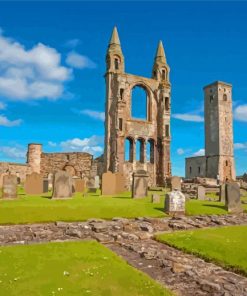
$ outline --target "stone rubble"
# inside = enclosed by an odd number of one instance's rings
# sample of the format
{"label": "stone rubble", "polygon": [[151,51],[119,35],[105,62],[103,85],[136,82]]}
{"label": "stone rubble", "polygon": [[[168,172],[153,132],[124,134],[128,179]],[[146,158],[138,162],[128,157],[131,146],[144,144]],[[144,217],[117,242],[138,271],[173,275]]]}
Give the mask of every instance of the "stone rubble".
{"label": "stone rubble", "polygon": [[166,245],[153,240],[154,235],[159,232],[194,229],[206,227],[217,227],[229,225],[247,225],[247,214],[239,215],[225,215],[219,216],[215,215],[207,216],[206,215],[186,217],[160,218],[149,218],[141,217],[134,219],[129,219],[116,217],[109,221],[101,219],[91,219],[85,222],[59,222],[43,224],[21,225],[10,225],[0,226],[0,245],[27,244],[55,241],[76,240],[94,239],[106,245],[112,250],[127,260],[130,264],[148,274],[153,278],[169,288],[177,294],[185,296],[189,295],[194,296],[198,295],[233,296],[247,295],[247,278],[224,269],[214,264],[205,261],[192,255],[187,254]]}

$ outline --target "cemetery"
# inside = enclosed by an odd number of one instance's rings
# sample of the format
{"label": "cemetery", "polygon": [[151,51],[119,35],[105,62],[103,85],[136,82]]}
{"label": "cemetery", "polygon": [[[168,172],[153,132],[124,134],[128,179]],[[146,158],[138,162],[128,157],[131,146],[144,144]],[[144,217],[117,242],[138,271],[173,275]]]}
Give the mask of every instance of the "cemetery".
{"label": "cemetery", "polygon": [[[0,295],[20,295],[31,296],[42,295],[162,296],[195,296],[199,295],[226,296],[247,296],[247,175],[236,176],[233,136],[232,84],[216,80],[204,87],[204,119],[205,131],[205,152],[203,156],[195,154],[185,158],[184,176],[177,176],[172,172],[171,149],[171,94],[170,71],[162,41],[158,43],[150,78],[125,73],[125,61],[117,29],[114,26],[106,54],[106,92],[104,122],[104,153],[98,157],[84,151],[43,152],[42,143],[28,143],[25,163],[0,162]],[[142,120],[131,115],[131,110],[135,87],[145,92],[146,106],[146,117]]]}

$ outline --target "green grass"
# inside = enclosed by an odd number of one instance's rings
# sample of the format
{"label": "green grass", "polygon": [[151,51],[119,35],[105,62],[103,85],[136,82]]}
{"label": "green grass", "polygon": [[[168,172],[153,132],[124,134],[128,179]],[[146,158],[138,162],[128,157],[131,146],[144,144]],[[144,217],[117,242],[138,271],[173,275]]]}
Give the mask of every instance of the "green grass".
{"label": "green grass", "polygon": [[247,275],[247,250],[246,246],[247,230],[247,226],[227,226],[229,227],[211,228],[188,231],[180,231],[158,235],[156,238],[160,241],[182,250],[186,252],[194,254],[205,259],[216,263],[224,267],[241,273]]}
{"label": "green grass", "polygon": [[[124,217],[128,218],[143,217],[165,217],[164,208],[164,197],[162,197],[160,203],[156,204],[151,204],[151,194],[154,192],[149,192],[149,196],[142,199],[132,199],[129,191],[115,196],[100,196],[99,193],[95,194],[89,194],[85,197],[80,193],[76,193],[71,199],[59,200],[55,200],[51,199],[51,193],[44,194],[41,196],[35,196],[25,195],[23,189],[19,188],[19,195],[18,199],[12,200],[8,200],[0,199],[0,224],[17,224],[60,221],[83,221],[92,218],[112,219],[114,217]],[[214,214],[219,215],[227,213],[223,203],[197,200],[190,200],[186,202],[186,215],[207,215]],[[165,193],[155,191],[156,194],[163,194]],[[247,210],[247,205],[242,206]]]}
{"label": "green grass", "polygon": [[172,294],[146,275],[129,266],[126,262],[105,247],[93,241],[88,241],[84,242],[75,242],[53,243],[34,245],[16,246],[0,247],[0,294],[11,296],[23,295],[28,296],[58,295],[65,296],[80,295],[109,296],[113,295],[130,296],[145,296],[172,295]]}

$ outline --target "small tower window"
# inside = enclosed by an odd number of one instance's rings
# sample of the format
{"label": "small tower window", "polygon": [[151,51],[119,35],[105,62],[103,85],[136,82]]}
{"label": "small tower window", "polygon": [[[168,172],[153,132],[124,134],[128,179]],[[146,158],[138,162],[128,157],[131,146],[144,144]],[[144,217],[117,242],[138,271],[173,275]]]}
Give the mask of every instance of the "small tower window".
{"label": "small tower window", "polygon": [[165,97],[165,110],[168,111],[169,109],[169,97]]}
{"label": "small tower window", "polygon": [[153,76],[156,77],[156,71],[153,71]]}
{"label": "small tower window", "polygon": [[162,80],[165,80],[166,78],[166,71],[164,70],[162,70]]}
{"label": "small tower window", "polygon": [[117,58],[114,59],[115,70],[119,70],[119,59]]}
{"label": "small tower window", "polygon": [[120,99],[123,100],[123,96],[124,90],[122,87],[120,90]]}
{"label": "small tower window", "polygon": [[119,130],[122,131],[123,127],[123,119],[121,118],[119,118]]}
{"label": "small tower window", "polygon": [[189,169],[189,173],[192,174],[192,167],[190,165]]}
{"label": "small tower window", "polygon": [[212,103],[214,99],[212,95],[210,97],[210,103]]}
{"label": "small tower window", "polygon": [[201,170],[200,166],[199,168],[198,166],[198,174],[200,174]]}
{"label": "small tower window", "polygon": [[165,125],[165,136],[168,137],[169,137],[169,125]]}
{"label": "small tower window", "polygon": [[226,159],[225,165],[228,166],[228,161]]}
{"label": "small tower window", "polygon": [[223,101],[227,101],[227,95],[225,94],[223,94]]}

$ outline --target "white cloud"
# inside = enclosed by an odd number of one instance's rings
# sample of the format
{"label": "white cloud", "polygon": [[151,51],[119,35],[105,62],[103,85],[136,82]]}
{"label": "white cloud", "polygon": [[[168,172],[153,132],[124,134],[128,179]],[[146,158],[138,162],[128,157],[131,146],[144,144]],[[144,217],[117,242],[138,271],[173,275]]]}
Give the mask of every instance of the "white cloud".
{"label": "white cloud", "polygon": [[15,160],[25,159],[26,157],[26,149],[17,145],[16,147],[10,146],[0,146],[0,153],[1,157],[9,158]]}
{"label": "white cloud", "polygon": [[181,114],[177,113],[179,114],[173,114],[172,116],[173,118],[185,121],[196,122],[203,122],[204,120],[203,116],[199,115],[191,114],[187,113]]}
{"label": "white cloud", "polygon": [[67,151],[67,152],[71,151],[86,152],[90,153],[94,155],[98,155],[103,152],[103,147],[104,137],[102,136],[97,136],[93,135],[92,137],[88,138],[80,139],[78,138],[70,139],[66,141],[61,142],[60,145],[61,146],[63,151]]}
{"label": "white cloud", "polygon": [[239,106],[235,108],[234,113],[234,118],[239,121],[247,122],[247,105],[239,105]]}
{"label": "white cloud", "polygon": [[14,120],[12,121],[10,120],[6,117],[2,115],[0,115],[0,126],[11,127],[15,126],[19,126],[22,122],[22,120],[20,119]]}
{"label": "white cloud", "polygon": [[55,49],[40,43],[37,44],[30,49],[26,49],[22,44],[12,39],[5,37],[0,31],[0,95],[13,100],[25,100],[47,98],[52,99],[56,99],[63,95],[64,91],[64,82],[68,81],[71,77],[72,70],[61,65],[61,54]]}
{"label": "white cloud", "polygon": [[79,54],[77,52],[73,51],[69,53],[68,54],[66,59],[66,63],[70,66],[74,68],[82,69],[85,68],[95,68],[96,66],[96,64],[87,57]]}
{"label": "white cloud", "polygon": [[54,142],[50,141],[48,141],[48,145],[52,147],[56,147],[58,145]]}
{"label": "white cloud", "polygon": [[103,121],[105,120],[105,114],[106,113],[97,111],[86,109],[84,110],[82,110],[78,113],[83,114],[89,116],[89,117]]}
{"label": "white cloud", "polygon": [[247,143],[235,143],[234,145],[234,149],[239,150],[243,149],[247,149]]}
{"label": "white cloud", "polygon": [[193,154],[193,156],[204,156],[205,154],[205,149],[199,149],[198,151]]}
{"label": "white cloud", "polygon": [[5,110],[6,108],[6,104],[5,104],[2,102],[0,102],[0,110]]}
{"label": "white cloud", "polygon": [[65,46],[72,48],[74,48],[80,44],[81,42],[79,39],[75,38],[73,39],[68,40],[65,44]]}
{"label": "white cloud", "polygon": [[185,153],[184,149],[180,148],[177,149],[177,154],[179,155],[183,155]]}

